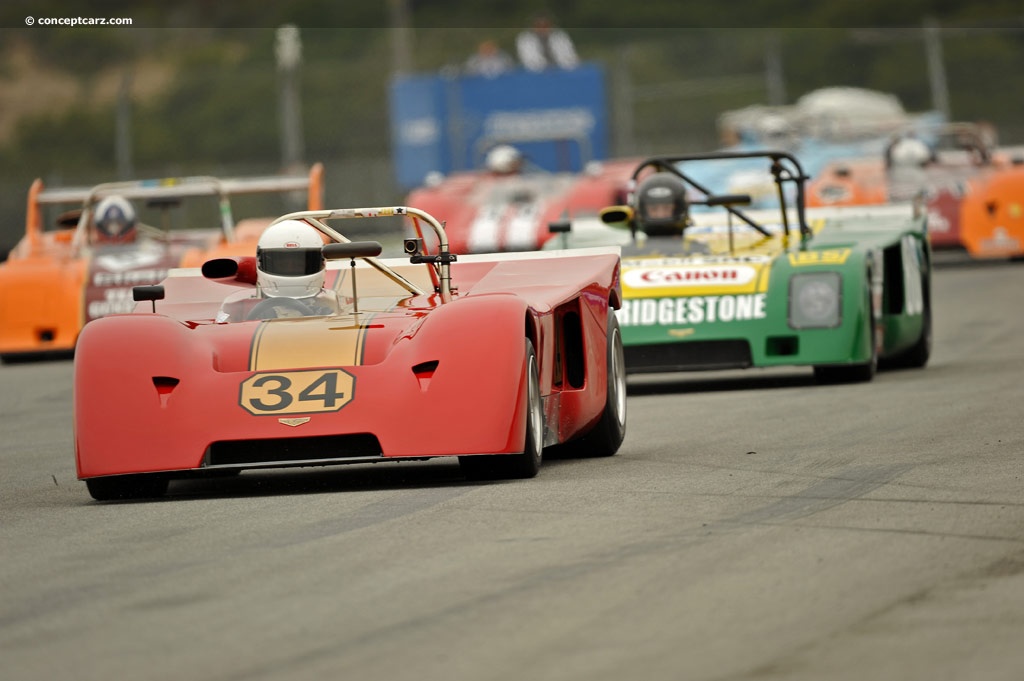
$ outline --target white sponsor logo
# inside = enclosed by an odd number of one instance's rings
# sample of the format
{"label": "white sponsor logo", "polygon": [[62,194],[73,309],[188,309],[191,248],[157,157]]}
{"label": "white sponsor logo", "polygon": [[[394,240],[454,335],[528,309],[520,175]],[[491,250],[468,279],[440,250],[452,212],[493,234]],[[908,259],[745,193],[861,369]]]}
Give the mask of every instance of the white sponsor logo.
{"label": "white sponsor logo", "polygon": [[103,292],[105,296],[103,300],[91,301],[88,306],[88,314],[89,318],[93,319],[110,314],[114,314],[129,313],[133,311],[136,304],[132,296],[132,290],[129,288],[112,288]]}
{"label": "white sponsor logo", "polygon": [[123,272],[110,272],[98,271],[93,274],[93,285],[97,287],[120,286],[129,286],[143,284],[155,284],[167,277],[168,269],[148,269]]}
{"label": "white sponsor logo", "polygon": [[995,251],[1006,250],[1013,250],[1018,251],[1022,248],[1019,240],[1011,236],[1006,228],[1002,226],[996,226],[993,231],[992,237],[981,242],[982,246],[986,249]]}
{"label": "white sponsor logo", "polygon": [[930,231],[939,232],[949,232],[951,227],[949,222],[945,216],[938,210],[928,210],[928,227]]}
{"label": "white sponsor logo", "polygon": [[97,267],[116,272],[132,269],[139,269],[157,264],[161,259],[163,254],[159,251],[140,249],[117,253],[109,253],[97,256],[95,262]]}
{"label": "white sponsor logo", "polygon": [[708,255],[695,256],[654,258],[647,257],[643,258],[622,258],[622,264],[624,268],[686,267],[712,265],[734,265],[768,263],[772,261],[772,257],[763,255],[747,255],[743,256],[727,255],[720,256]]}
{"label": "white sponsor logo", "polygon": [[685,287],[715,285],[736,286],[747,284],[757,276],[757,270],[748,266],[723,265],[722,266],[697,267],[684,269],[662,268],[639,268],[626,271],[623,275],[623,282],[625,286],[639,289],[657,287]]}
{"label": "white sponsor logo", "polygon": [[399,133],[402,143],[413,146],[424,146],[435,143],[439,139],[440,133],[440,129],[438,121],[433,118],[420,118],[403,122],[399,129]]}
{"label": "white sponsor logo", "polygon": [[636,326],[698,324],[708,322],[731,322],[765,318],[766,293],[744,295],[697,296],[673,298],[625,300],[622,307],[617,313],[618,321],[624,326]]}
{"label": "white sponsor logo", "polygon": [[559,137],[571,139],[581,135],[587,135],[594,129],[596,122],[590,110],[580,107],[519,111],[497,111],[489,114],[484,123],[485,137],[500,139],[526,140],[535,139],[549,139]]}

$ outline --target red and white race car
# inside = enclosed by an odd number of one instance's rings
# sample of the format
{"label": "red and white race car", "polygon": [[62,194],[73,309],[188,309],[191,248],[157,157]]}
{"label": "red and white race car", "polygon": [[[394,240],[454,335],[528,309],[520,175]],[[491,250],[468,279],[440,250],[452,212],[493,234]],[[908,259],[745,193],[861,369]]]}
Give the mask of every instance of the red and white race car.
{"label": "red and white race car", "polygon": [[[488,169],[458,172],[446,177],[436,177],[410,193],[405,202],[433,214],[446,216],[446,228],[453,251],[464,253],[480,253],[537,250],[554,235],[548,230],[551,223],[590,217],[596,220],[603,207],[625,203],[629,181],[638,159],[615,159],[603,161],[591,161],[582,172],[549,172],[511,163],[504,167],[489,165]],[[491,153],[505,151],[510,145],[493,149]],[[432,251],[435,244],[428,244]]]}
{"label": "red and white race car", "polygon": [[[469,478],[533,477],[538,471],[544,447],[568,443],[583,456],[614,455],[626,434],[625,385],[621,339],[614,311],[622,305],[618,248],[469,256],[451,254],[443,226],[425,211],[402,207],[307,211],[289,214],[274,222],[302,221],[319,231],[326,266],[323,290],[336,302],[335,310],[311,310],[300,298],[261,297],[255,257],[211,259],[199,269],[175,269],[162,285],[135,288],[135,312],[100,318],[83,328],[75,358],[75,439],[78,476],[97,500],[163,495],[171,478],[245,469],[397,461],[455,455]],[[379,242],[351,242],[328,223],[336,220],[406,216],[434,234],[441,248],[427,256],[420,239],[405,240],[408,258],[378,259]],[[224,314],[225,304],[240,297],[255,304],[235,321]]]}

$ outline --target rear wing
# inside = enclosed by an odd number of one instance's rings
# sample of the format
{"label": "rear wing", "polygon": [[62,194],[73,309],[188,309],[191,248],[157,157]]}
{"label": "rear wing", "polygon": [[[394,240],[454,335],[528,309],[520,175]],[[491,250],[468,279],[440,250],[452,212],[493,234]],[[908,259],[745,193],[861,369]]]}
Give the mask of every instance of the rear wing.
{"label": "rear wing", "polygon": [[[26,234],[31,244],[36,245],[43,230],[41,205],[80,205],[87,208],[108,195],[116,194],[128,199],[172,199],[199,196],[219,197],[222,226],[226,240],[233,240],[234,221],[230,205],[230,197],[235,195],[265,193],[307,192],[307,210],[321,210],[323,203],[323,165],[316,162],[305,176],[286,175],[222,179],[210,176],[200,176],[103,183],[92,187],[46,189],[40,179],[35,180],[29,190],[26,225]],[[83,211],[75,241],[82,239],[81,232],[87,211]]]}

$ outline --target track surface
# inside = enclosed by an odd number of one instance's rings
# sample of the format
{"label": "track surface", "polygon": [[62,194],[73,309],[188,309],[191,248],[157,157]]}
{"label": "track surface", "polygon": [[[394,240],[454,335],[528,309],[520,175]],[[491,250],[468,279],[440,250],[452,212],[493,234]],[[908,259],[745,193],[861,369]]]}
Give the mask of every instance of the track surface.
{"label": "track surface", "polygon": [[74,472],[70,361],[4,366],[0,374],[0,676],[11,681],[65,679],[228,680],[239,679],[536,680],[1021,679],[1024,670],[1024,263],[944,266],[935,275],[936,337],[932,364],[926,370],[883,373],[871,384],[817,387],[805,370],[639,377],[630,381],[629,434],[621,452],[609,460],[550,460],[535,480],[488,484],[465,483],[454,461],[241,474],[233,480],[173,482],[167,500],[103,505],[92,501]]}

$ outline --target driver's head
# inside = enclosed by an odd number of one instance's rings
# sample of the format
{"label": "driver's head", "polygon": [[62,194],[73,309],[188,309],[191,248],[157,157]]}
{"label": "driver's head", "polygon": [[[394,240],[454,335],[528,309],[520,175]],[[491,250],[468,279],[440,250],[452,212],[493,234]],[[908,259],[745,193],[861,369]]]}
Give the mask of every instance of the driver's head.
{"label": "driver's head", "polygon": [[685,196],[686,188],[681,178],[670,172],[659,172],[648,177],[641,182],[636,191],[636,217],[639,228],[649,235],[668,234],[679,234],[688,225],[688,208]]}
{"label": "driver's head", "polygon": [[325,263],[322,251],[324,242],[318,230],[302,220],[287,220],[271,226],[264,231],[257,244],[257,283],[264,296],[302,298],[314,296],[321,291],[325,278]]}
{"label": "driver's head", "polygon": [[932,152],[929,146],[923,141],[914,137],[903,137],[892,144],[888,153],[889,166],[894,169],[905,168],[918,168],[926,166],[932,158]]}
{"label": "driver's head", "polygon": [[135,210],[125,198],[115,195],[111,195],[101,200],[96,206],[94,213],[95,236],[98,243],[128,243],[134,241],[136,235],[137,221]]}
{"label": "driver's head", "polygon": [[787,118],[779,114],[769,114],[757,123],[757,133],[760,144],[765,147],[773,149],[787,150],[796,146],[799,138],[795,127]]}
{"label": "driver's head", "polygon": [[502,175],[508,175],[516,173],[522,169],[523,163],[522,153],[515,147],[511,145],[503,144],[495,147],[489,151],[485,159],[485,163],[487,170],[495,174]]}

